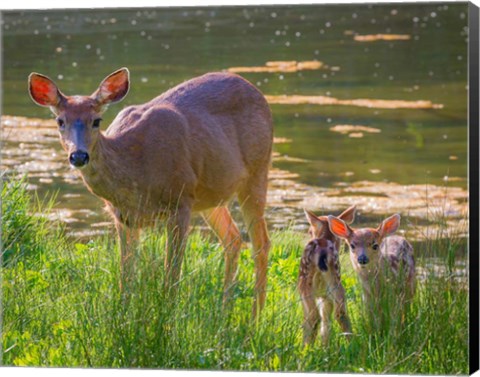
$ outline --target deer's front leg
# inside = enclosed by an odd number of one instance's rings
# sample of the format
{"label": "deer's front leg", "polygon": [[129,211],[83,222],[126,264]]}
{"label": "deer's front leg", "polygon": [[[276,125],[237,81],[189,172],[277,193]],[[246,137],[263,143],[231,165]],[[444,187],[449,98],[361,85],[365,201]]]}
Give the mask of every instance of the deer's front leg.
{"label": "deer's front leg", "polygon": [[339,285],[337,289],[335,299],[334,298],[335,303],[334,308],[335,306],[335,318],[339,324],[341,328],[343,333],[347,336],[347,339],[350,339],[351,331],[352,333],[351,327],[351,323],[347,312],[345,295],[345,291],[343,286]]}
{"label": "deer's front leg", "polygon": [[320,298],[321,326],[320,332],[322,339],[322,343],[325,347],[328,343],[331,326],[331,315],[333,308],[333,302],[329,299],[325,298]]}
{"label": "deer's front leg", "polygon": [[170,214],[167,223],[167,240],[165,260],[164,264],[165,272],[165,278],[164,285],[167,293],[175,293],[179,279],[186,245],[186,241],[191,213],[191,207],[184,206],[176,209]]}
{"label": "deer's front leg", "polygon": [[137,228],[129,227],[118,219],[116,219],[115,224],[118,236],[121,258],[121,274],[120,287],[122,294],[129,295],[132,291],[132,284],[134,276],[136,259],[135,255],[138,244],[140,230]]}

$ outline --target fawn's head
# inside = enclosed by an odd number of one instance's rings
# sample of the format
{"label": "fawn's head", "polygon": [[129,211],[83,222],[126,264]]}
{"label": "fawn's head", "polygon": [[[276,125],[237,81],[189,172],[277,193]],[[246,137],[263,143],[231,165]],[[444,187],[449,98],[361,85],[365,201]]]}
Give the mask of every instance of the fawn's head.
{"label": "fawn's head", "polygon": [[310,241],[309,245],[311,248],[309,255],[310,260],[321,272],[336,271],[339,269],[338,260],[338,251],[335,244],[336,243],[324,238],[322,239],[315,239]]}
{"label": "fawn's head", "polygon": [[47,107],[55,114],[62,146],[68,154],[70,164],[78,169],[87,165],[90,159],[90,155],[98,140],[101,116],[109,104],[118,102],[125,97],[129,89],[129,72],[127,68],[122,68],[107,76],[101,83],[96,91],[91,96],[67,96],[62,93],[54,82],[46,76],[36,73],[31,73],[29,77],[29,93],[34,102],[40,106]]}
{"label": "fawn's head", "polygon": [[328,221],[331,232],[337,236],[346,240],[349,246],[352,258],[354,257],[360,266],[365,267],[370,263],[374,265],[378,262],[380,255],[380,246],[384,238],[394,233],[398,228],[400,224],[400,215],[396,214],[384,220],[376,229],[372,228],[354,229],[340,219],[333,216],[328,216]]}
{"label": "fawn's head", "polygon": [[[317,216],[312,212],[304,209],[305,214],[308,221],[310,225],[308,232],[312,239],[317,239],[326,238],[332,241],[336,241],[336,236],[330,231],[328,223],[328,216]],[[355,216],[356,208],[355,206],[351,206],[339,215],[338,217],[348,224],[351,224],[354,220]]]}

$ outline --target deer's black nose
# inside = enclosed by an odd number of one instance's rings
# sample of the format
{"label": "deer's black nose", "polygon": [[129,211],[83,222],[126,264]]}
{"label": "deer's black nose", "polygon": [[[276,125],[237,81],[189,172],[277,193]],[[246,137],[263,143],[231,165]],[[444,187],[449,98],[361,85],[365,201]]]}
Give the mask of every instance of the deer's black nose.
{"label": "deer's black nose", "polygon": [[358,263],[362,265],[364,265],[368,263],[369,261],[368,257],[366,255],[362,255],[358,257]]}
{"label": "deer's black nose", "polygon": [[89,156],[87,152],[78,150],[70,154],[69,158],[70,164],[76,167],[81,167],[86,165],[89,161]]}

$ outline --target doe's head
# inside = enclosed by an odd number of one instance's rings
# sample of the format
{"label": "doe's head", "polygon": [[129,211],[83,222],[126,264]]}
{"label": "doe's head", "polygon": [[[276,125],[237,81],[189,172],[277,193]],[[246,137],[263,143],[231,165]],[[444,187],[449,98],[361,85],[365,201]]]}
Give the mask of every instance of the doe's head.
{"label": "doe's head", "polygon": [[400,224],[400,215],[394,214],[386,219],[376,228],[353,229],[342,220],[333,216],[328,216],[328,222],[330,231],[338,237],[346,240],[352,256],[360,266],[364,267],[370,263],[375,265],[378,261],[380,256],[380,246],[384,238],[394,233],[398,228]]}
{"label": "doe's head", "polygon": [[114,72],[105,78],[94,93],[89,96],[67,96],[63,94],[53,80],[41,74],[33,73],[29,74],[29,92],[33,101],[40,106],[47,107],[55,114],[62,146],[68,154],[70,164],[78,169],[86,166],[91,158],[91,154],[98,140],[101,116],[109,104],[121,101],[129,91],[129,72],[127,68],[123,68]]}

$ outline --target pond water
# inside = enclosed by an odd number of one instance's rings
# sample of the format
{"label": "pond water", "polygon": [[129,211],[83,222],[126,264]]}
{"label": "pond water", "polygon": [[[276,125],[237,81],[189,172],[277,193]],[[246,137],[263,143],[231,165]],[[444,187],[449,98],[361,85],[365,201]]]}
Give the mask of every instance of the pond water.
{"label": "pond water", "polygon": [[33,71],[45,74],[54,79],[65,94],[90,94],[107,74],[123,66],[130,68],[132,83],[130,93],[122,103],[112,106],[105,114],[103,124],[108,124],[123,106],[144,102],[182,81],[207,72],[231,69],[255,84],[269,99],[274,118],[276,139],[267,215],[271,226],[277,229],[293,223],[304,230],[302,206],[321,213],[337,213],[351,204],[358,204],[361,223],[377,222],[385,215],[398,211],[409,219],[402,226],[415,237],[421,227],[441,215],[453,229],[462,222],[460,233],[464,234],[468,208],[467,175],[467,3],[265,6],[186,8],[65,10],[6,12],[2,14],[3,47],[2,170],[8,169],[7,174],[28,173],[30,184],[41,196],[57,191],[57,215],[68,223],[68,230],[78,236],[99,233],[111,228],[101,209],[102,203],[84,188],[77,174],[69,168],[56,136],[55,124],[48,110],[37,107],[27,94],[27,76]]}

